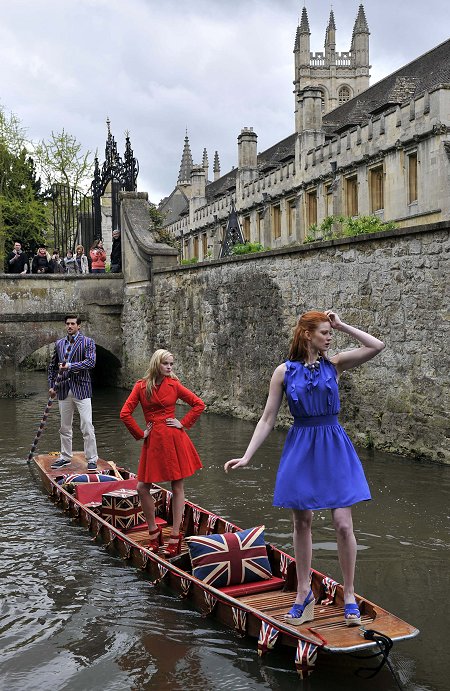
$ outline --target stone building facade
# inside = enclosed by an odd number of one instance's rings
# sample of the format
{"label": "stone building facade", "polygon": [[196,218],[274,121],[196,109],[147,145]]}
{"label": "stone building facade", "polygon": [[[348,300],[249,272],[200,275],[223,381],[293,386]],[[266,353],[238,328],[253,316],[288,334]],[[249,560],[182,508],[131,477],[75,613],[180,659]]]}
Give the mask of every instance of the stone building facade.
{"label": "stone building facade", "polygon": [[[351,216],[375,215],[384,221],[395,221],[399,228],[448,220],[450,215],[450,39],[368,88],[369,52],[369,31],[362,5],[354,27],[351,50],[345,59],[334,50],[335,30],[334,15],[329,15],[324,54],[310,54],[308,66],[309,26],[305,8],[295,40],[295,132],[265,151],[258,153],[257,135],[250,126],[243,128],[238,137],[237,166],[222,176],[216,151],[213,181],[208,181],[208,158],[204,151],[202,164],[194,166],[187,136],[177,187],[159,206],[166,218],[166,227],[180,242],[182,258],[203,261],[219,257],[229,214],[234,201],[246,241],[259,242],[269,249],[302,244],[311,226],[319,226],[326,217],[333,215]],[[340,91],[346,85],[352,97],[346,101]]]}

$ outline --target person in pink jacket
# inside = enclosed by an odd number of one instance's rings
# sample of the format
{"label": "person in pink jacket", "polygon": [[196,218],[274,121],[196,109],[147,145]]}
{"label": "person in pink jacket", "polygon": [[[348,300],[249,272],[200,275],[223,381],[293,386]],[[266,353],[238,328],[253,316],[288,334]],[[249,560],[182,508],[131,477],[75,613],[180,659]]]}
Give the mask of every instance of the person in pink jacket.
{"label": "person in pink jacket", "polygon": [[104,273],[105,271],[106,253],[103,247],[103,241],[100,239],[96,239],[90,249],[90,255],[92,262],[92,273]]}

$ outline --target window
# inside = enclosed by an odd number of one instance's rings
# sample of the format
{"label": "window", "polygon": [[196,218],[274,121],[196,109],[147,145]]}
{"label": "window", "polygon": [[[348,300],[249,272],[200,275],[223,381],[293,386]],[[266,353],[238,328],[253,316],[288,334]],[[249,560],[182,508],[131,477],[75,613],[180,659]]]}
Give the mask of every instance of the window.
{"label": "window", "polygon": [[257,217],[257,238],[259,243],[263,244],[263,240],[264,222],[264,212],[258,212]]}
{"label": "window", "polygon": [[323,90],[324,89],[319,89],[321,94],[321,107],[322,113],[323,115],[326,111],[326,103],[325,94]]}
{"label": "window", "polygon": [[243,229],[244,241],[249,243],[250,239],[250,216],[246,216],[244,218]]}
{"label": "window", "polygon": [[333,192],[331,183],[327,183],[324,187],[325,201],[325,213],[326,217],[333,215]]}
{"label": "window", "polygon": [[383,166],[380,166],[373,168],[369,171],[369,184],[371,208],[371,212],[378,211],[384,209],[384,175]]}
{"label": "window", "polygon": [[408,204],[410,204],[417,201],[418,197],[417,172],[418,172],[417,166],[418,162],[417,157],[417,151],[408,155]]}
{"label": "window", "polygon": [[339,89],[338,94],[338,99],[339,105],[341,105],[345,103],[349,100],[350,100],[351,96],[350,88],[347,86],[343,86]]}
{"label": "window", "polygon": [[346,211],[347,215],[353,217],[358,215],[358,185],[357,176],[356,175],[346,178],[345,182],[346,188]]}
{"label": "window", "polygon": [[193,257],[199,258],[199,241],[198,236],[194,236],[196,237],[193,237]]}
{"label": "window", "polygon": [[295,199],[287,200],[288,218],[288,232],[289,236],[295,235],[296,225],[296,204]]}
{"label": "window", "polygon": [[208,234],[204,233],[202,235],[202,257],[203,259],[207,257],[208,247],[207,239],[207,235]]}
{"label": "window", "polygon": [[185,240],[184,243],[184,258],[187,259],[189,258],[189,240]]}
{"label": "window", "polygon": [[317,225],[317,194],[316,190],[307,193],[306,201],[307,209],[307,225],[308,229],[311,225]]}
{"label": "window", "polygon": [[281,237],[281,209],[279,204],[272,207],[272,225],[273,239],[277,239]]}

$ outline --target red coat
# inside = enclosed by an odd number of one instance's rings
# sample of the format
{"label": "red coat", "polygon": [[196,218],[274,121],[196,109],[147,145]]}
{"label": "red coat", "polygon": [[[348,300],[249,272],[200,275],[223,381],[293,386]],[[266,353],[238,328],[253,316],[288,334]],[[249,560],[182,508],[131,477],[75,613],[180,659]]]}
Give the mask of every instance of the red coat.
{"label": "red coat", "polygon": [[150,399],[146,398],[146,382],[140,379],[134,386],[120,413],[120,417],[134,437],[139,440],[144,438],[144,432],[132,416],[134,409],[141,403],[146,423],[153,422],[153,428],[145,440],[141,452],[138,470],[138,480],[147,483],[168,481],[181,479],[189,476],[202,467],[197,451],[185,430],[166,425],[166,419],[175,417],[175,404],[179,398],[189,404],[191,408],[181,420],[182,427],[189,428],[193,425],[205,408],[203,401],[192,392],[186,388],[176,379],[165,377],[159,387],[154,390]]}

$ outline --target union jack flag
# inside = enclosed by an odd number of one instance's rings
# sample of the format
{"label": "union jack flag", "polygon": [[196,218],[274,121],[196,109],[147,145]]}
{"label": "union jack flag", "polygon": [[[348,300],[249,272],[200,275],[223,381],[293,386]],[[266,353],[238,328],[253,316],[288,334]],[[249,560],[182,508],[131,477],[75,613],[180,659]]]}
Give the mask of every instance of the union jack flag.
{"label": "union jack flag", "polygon": [[201,510],[200,509],[196,507],[192,507],[193,520],[194,528],[194,534],[197,536],[200,523],[201,514]]}
{"label": "union jack flag", "polygon": [[334,601],[336,589],[338,583],[332,579],[328,577],[324,576],[322,583],[324,587],[325,595],[321,602],[321,605],[332,605]]}
{"label": "union jack flag", "polygon": [[272,576],[264,539],[264,525],[238,532],[191,537],[188,541],[194,576],[205,582],[217,588],[231,585],[268,579]]}
{"label": "union jack flag", "polygon": [[181,577],[180,582],[182,594],[183,597],[187,597],[188,594],[191,586],[192,585],[192,581],[190,579]]}
{"label": "union jack flag", "polygon": [[302,679],[309,677],[313,671],[317,656],[318,646],[310,642],[299,639],[296,651],[295,663],[298,673]]}
{"label": "union jack flag", "polygon": [[207,614],[211,614],[217,602],[217,600],[213,595],[206,591],[204,591],[204,596],[205,602],[207,609]]}
{"label": "union jack flag", "polygon": [[166,519],[168,518],[171,506],[172,497],[172,493],[171,491],[167,491],[166,494],[166,500],[165,504],[166,512]]}
{"label": "union jack flag", "polygon": [[234,624],[235,628],[239,633],[244,634],[246,633],[247,613],[246,611],[241,609],[237,607],[232,607],[232,612]]}
{"label": "union jack flag", "polygon": [[208,535],[209,534],[213,533],[218,518],[217,516],[213,514],[209,514],[208,516],[207,523],[207,527],[206,531]]}
{"label": "union jack flag", "polygon": [[287,572],[289,564],[292,560],[287,554],[283,553],[281,553],[280,558],[280,574],[282,578],[286,580],[287,576]]}
{"label": "union jack flag", "polygon": [[227,533],[234,532],[235,530],[235,528],[231,522],[225,521],[225,532]]}
{"label": "union jack flag", "polygon": [[262,621],[259,635],[258,644],[258,655],[261,656],[265,654],[269,650],[273,649],[280,633],[278,629],[272,626],[266,622]]}

